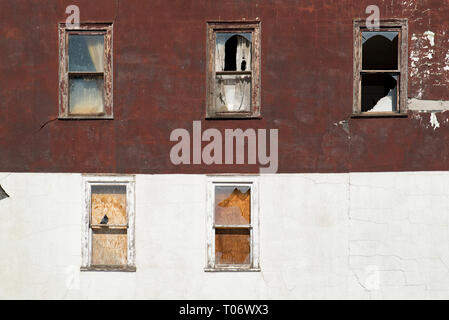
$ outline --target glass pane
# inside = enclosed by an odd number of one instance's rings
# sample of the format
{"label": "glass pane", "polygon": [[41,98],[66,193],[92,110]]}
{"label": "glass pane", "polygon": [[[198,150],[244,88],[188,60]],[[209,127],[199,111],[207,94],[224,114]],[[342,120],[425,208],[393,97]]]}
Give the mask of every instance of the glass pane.
{"label": "glass pane", "polygon": [[251,220],[250,214],[251,210],[251,192],[250,187],[224,187],[215,187],[215,225],[246,225],[250,224]]}
{"label": "glass pane", "polygon": [[69,35],[69,72],[104,72],[104,35]]}
{"label": "glass pane", "polygon": [[215,97],[216,102],[215,106],[217,112],[246,111],[251,111],[251,76],[247,75],[239,76],[241,75],[216,75],[216,82]]}
{"label": "glass pane", "polygon": [[99,230],[93,230],[92,239],[92,249],[91,264],[95,266],[102,265],[100,266],[108,265],[112,266],[127,265],[127,235],[126,230],[111,229]]}
{"label": "glass pane", "polygon": [[250,234],[249,230],[245,229],[229,230],[225,230],[217,229],[215,235],[215,263],[219,265],[224,265],[228,264],[233,265],[237,265],[239,264],[246,265],[250,264]]}
{"label": "glass pane", "polygon": [[374,32],[368,31],[366,32],[362,32],[362,41],[363,45],[362,58],[362,69],[367,70],[398,70],[398,32],[393,31],[381,32]]}
{"label": "glass pane", "polygon": [[383,112],[387,111],[394,112],[398,111],[397,104],[398,74],[381,73],[379,74],[362,74],[362,112]]}
{"label": "glass pane", "polygon": [[216,33],[215,67],[215,71],[251,71],[251,61],[252,33]]}
{"label": "glass pane", "polygon": [[97,225],[101,224],[108,225],[127,225],[126,200],[126,186],[92,186],[91,193],[91,221],[93,225]]}
{"label": "glass pane", "polygon": [[98,114],[104,112],[104,106],[103,89],[104,85],[103,78],[71,78],[69,81],[69,113],[73,115],[80,114],[78,115]]}

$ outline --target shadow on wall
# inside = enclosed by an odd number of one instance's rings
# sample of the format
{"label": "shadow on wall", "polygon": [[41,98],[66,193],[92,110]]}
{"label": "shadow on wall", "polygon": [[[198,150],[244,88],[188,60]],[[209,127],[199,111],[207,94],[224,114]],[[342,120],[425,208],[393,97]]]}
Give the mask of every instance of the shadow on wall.
{"label": "shadow on wall", "polygon": [[2,187],[0,184],[0,200],[2,200],[9,197],[9,196]]}

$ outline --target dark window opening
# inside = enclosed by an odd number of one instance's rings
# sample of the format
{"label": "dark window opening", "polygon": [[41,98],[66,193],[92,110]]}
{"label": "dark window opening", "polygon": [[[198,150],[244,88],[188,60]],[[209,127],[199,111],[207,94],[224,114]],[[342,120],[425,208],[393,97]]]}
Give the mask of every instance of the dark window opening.
{"label": "dark window opening", "polygon": [[363,46],[362,57],[362,70],[398,70],[398,32],[363,32],[362,35]]}
{"label": "dark window opening", "polygon": [[236,71],[237,69],[237,62],[236,58],[237,54],[238,36],[237,34],[226,41],[225,46],[225,67],[224,71]]}
{"label": "dark window opening", "polygon": [[361,102],[362,112],[366,112],[370,111],[372,112],[397,111],[397,75],[395,75],[384,73],[378,74],[366,74],[362,75],[362,100]]}

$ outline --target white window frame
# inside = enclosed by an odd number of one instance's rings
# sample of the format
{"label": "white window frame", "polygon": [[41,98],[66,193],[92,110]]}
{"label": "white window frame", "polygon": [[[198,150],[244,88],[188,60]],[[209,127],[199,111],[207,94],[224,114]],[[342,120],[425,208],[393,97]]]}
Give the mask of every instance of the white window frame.
{"label": "white window frame", "polygon": [[[83,182],[85,197],[84,209],[82,225],[82,262],[81,271],[113,271],[136,272],[135,258],[135,176],[111,176],[85,175],[83,178]],[[103,185],[114,186],[126,186],[126,203],[127,203],[126,207],[128,219],[127,238],[127,265],[123,267],[97,267],[91,265],[92,241],[92,229],[90,225],[91,205],[91,194],[92,186],[105,186]]]}
{"label": "white window frame", "polygon": [[[205,272],[223,272],[227,271],[242,272],[257,272],[261,271],[260,266],[260,258],[259,253],[260,249],[259,228],[259,190],[257,177],[250,177],[231,176],[227,177],[209,177],[207,183],[207,213],[206,217],[207,235],[207,260]],[[250,233],[250,265],[216,265],[215,260],[215,187],[226,186],[247,187],[251,187],[251,222],[248,226]]]}

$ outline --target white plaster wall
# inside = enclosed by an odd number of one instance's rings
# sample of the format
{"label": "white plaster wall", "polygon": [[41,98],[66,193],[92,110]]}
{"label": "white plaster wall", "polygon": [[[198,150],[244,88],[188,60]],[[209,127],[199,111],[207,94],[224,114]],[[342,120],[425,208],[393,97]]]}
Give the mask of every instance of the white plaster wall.
{"label": "white plaster wall", "polygon": [[206,175],[136,175],[136,273],[79,272],[81,261],[81,229],[84,191],[81,174],[58,174],[0,173],[0,183],[11,197],[0,202],[0,299],[294,299],[336,299],[449,298],[449,172],[418,172],[412,173],[292,174],[261,176],[259,181],[260,193],[260,253],[262,273],[206,273]]}

